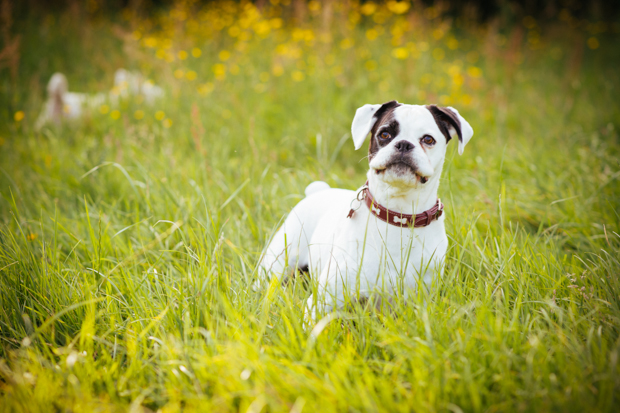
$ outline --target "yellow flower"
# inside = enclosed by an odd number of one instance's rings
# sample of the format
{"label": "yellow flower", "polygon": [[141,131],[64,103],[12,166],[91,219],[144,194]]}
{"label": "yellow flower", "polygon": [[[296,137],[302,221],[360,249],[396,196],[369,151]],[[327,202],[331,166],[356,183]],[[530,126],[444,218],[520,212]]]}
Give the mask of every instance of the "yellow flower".
{"label": "yellow flower", "polygon": [[153,37],[149,37],[145,39],[144,40],[144,45],[147,47],[151,48],[155,48],[157,45],[157,39]]}
{"label": "yellow flower", "polygon": [[223,64],[220,63],[213,65],[212,69],[215,75],[216,79],[220,80],[225,78],[226,76],[226,66]]}
{"label": "yellow flower", "polygon": [[464,79],[462,75],[458,74],[452,77],[452,81],[455,86],[459,87],[464,83]]}
{"label": "yellow flower", "polygon": [[187,72],[185,76],[186,76],[187,79],[191,81],[196,79],[197,75],[198,74],[194,71],[191,70]]}
{"label": "yellow flower", "polygon": [[228,30],[228,32],[229,36],[233,37],[237,37],[241,33],[241,29],[237,26],[233,25]]}
{"label": "yellow flower", "polygon": [[304,39],[306,43],[312,43],[312,42],[315,38],[315,33],[310,29],[304,31]]}
{"label": "yellow flower", "polygon": [[373,40],[377,38],[379,34],[377,30],[373,28],[370,29],[366,31],[366,35],[367,39],[372,41]]}
{"label": "yellow flower", "polygon": [[197,58],[201,56],[202,53],[200,48],[194,47],[191,52],[193,57]]}
{"label": "yellow flower", "polygon": [[144,116],[144,111],[142,110],[136,110],[134,113],[134,118],[137,120],[141,120]]}
{"label": "yellow flower", "polygon": [[218,55],[219,59],[223,61],[227,61],[230,57],[231,56],[230,52],[226,50],[221,50]]}
{"label": "yellow flower", "polygon": [[300,28],[294,28],[291,34],[293,41],[299,41],[303,39],[304,37],[304,30]]}
{"label": "yellow flower", "polygon": [[214,86],[213,83],[209,82],[204,84],[203,84],[198,87],[198,93],[201,95],[205,95],[209,93],[213,90]]}
{"label": "yellow flower", "polygon": [[177,55],[180,60],[184,60],[187,59],[188,55],[188,53],[184,50],[180,50]]}
{"label": "yellow flower", "polygon": [[163,121],[163,125],[165,128],[169,128],[171,127],[173,122],[172,121],[171,119],[167,118]]}
{"label": "yellow flower", "polygon": [[155,113],[155,119],[160,121],[164,119],[165,117],[165,113],[162,111],[160,110]]}
{"label": "yellow flower", "polygon": [[589,48],[593,50],[597,49],[600,45],[600,44],[597,38],[595,37],[591,37],[587,40],[587,44]]}
{"label": "yellow flower", "polygon": [[102,106],[101,104],[100,110],[99,108],[101,114],[106,114],[108,113],[110,108],[109,107],[107,104],[103,104]]}
{"label": "yellow flower", "polygon": [[24,119],[25,115],[24,111],[20,111],[22,110],[15,112],[14,116],[14,120],[18,122],[22,121]]}
{"label": "yellow flower", "polygon": [[392,52],[392,56],[398,59],[402,60],[406,59],[409,55],[409,51],[404,47],[398,47],[400,48],[395,48]]}
{"label": "yellow flower", "polygon": [[178,69],[174,71],[174,74],[175,78],[180,79],[185,75],[185,73],[182,69]]}
{"label": "yellow flower", "polygon": [[275,50],[277,54],[282,55],[286,55],[288,52],[288,46],[285,44],[280,44],[278,45],[277,45]]}
{"label": "yellow flower", "polygon": [[460,74],[460,68],[458,65],[454,64],[448,68],[447,73],[451,75],[452,76],[456,76]]}
{"label": "yellow flower", "polygon": [[408,1],[399,1],[401,2],[393,1],[387,1],[387,6],[390,11],[395,14],[402,14],[406,13],[409,9],[410,5]]}
{"label": "yellow flower", "polygon": [[37,234],[33,233],[31,233],[27,235],[27,240],[29,241],[33,241],[37,238]]}
{"label": "yellow flower", "polygon": [[480,78],[482,75],[482,70],[479,68],[474,66],[470,66],[467,70],[468,75],[473,78]]}
{"label": "yellow flower", "polygon": [[373,71],[376,70],[377,66],[377,62],[373,60],[369,60],[364,63],[365,68],[369,71]]}
{"label": "yellow flower", "polygon": [[455,50],[457,49],[459,44],[458,40],[453,37],[452,37],[447,41],[447,45],[450,50]]}
{"label": "yellow flower", "polygon": [[367,2],[361,6],[360,11],[363,15],[371,15],[376,11],[377,7],[376,3],[371,2]]}
{"label": "yellow flower", "polygon": [[305,77],[304,73],[298,70],[292,72],[291,76],[294,81],[299,82],[303,81]]}
{"label": "yellow flower", "polygon": [[321,6],[319,2],[315,0],[310,0],[312,1],[308,2],[308,9],[311,11],[315,11],[315,12],[320,10]]}
{"label": "yellow flower", "polygon": [[344,38],[340,43],[340,45],[341,49],[345,50],[351,48],[353,45],[353,43],[351,39],[349,38]]}
{"label": "yellow flower", "polygon": [[120,118],[120,111],[116,110],[114,110],[110,113],[110,117],[114,120],[116,120]]}
{"label": "yellow flower", "polygon": [[269,20],[272,29],[278,29],[282,27],[283,25],[283,20],[280,18],[274,18]]}
{"label": "yellow flower", "polygon": [[263,38],[267,37],[271,31],[271,27],[268,21],[259,21],[253,25],[253,29],[256,33],[259,36]]}
{"label": "yellow flower", "polygon": [[166,53],[165,50],[161,49],[158,49],[155,54],[158,59],[164,59],[166,57]]}

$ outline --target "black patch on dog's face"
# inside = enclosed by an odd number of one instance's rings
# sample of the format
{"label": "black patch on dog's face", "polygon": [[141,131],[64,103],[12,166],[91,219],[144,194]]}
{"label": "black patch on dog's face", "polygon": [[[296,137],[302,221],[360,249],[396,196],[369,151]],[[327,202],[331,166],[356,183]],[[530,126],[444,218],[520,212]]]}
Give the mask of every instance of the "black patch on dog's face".
{"label": "black patch on dog's face", "polygon": [[[369,147],[368,158],[370,161],[380,149],[390,143],[400,132],[400,125],[394,118],[394,110],[402,105],[396,101],[390,101],[383,104],[373,116],[376,120],[371,130],[371,139]],[[378,136],[383,132],[388,132],[392,137],[388,139],[382,139]]]}
{"label": "black patch on dog's face", "polygon": [[445,137],[447,143],[451,140],[451,136],[449,132],[450,127],[452,127],[456,130],[458,137],[459,141],[462,141],[462,137],[461,126],[460,122],[455,113],[449,109],[444,107],[439,107],[435,105],[427,105],[426,108],[430,111],[434,118],[440,130]]}

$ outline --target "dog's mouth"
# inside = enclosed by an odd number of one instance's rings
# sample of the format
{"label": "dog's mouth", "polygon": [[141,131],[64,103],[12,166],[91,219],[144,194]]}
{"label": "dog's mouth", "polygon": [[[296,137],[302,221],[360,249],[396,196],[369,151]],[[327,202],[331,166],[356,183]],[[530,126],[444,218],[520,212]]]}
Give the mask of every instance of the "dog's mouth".
{"label": "dog's mouth", "polygon": [[397,175],[401,175],[407,173],[415,175],[417,180],[422,184],[428,182],[429,177],[421,175],[417,170],[418,169],[414,167],[409,163],[403,160],[396,160],[396,161],[389,163],[386,165],[375,169],[375,173],[378,175],[383,175],[388,169],[394,171]]}

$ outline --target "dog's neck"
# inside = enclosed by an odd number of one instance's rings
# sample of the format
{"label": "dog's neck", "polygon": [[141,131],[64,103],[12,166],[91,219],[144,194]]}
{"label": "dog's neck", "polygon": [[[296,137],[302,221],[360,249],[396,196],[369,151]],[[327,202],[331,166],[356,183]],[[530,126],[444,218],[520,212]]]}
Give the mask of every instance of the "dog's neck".
{"label": "dog's neck", "polygon": [[438,198],[437,194],[441,174],[441,170],[437,171],[433,175],[425,184],[418,183],[416,187],[404,186],[399,186],[394,183],[386,183],[378,177],[375,171],[371,169],[367,174],[370,193],[379,204],[395,212],[406,214],[418,214],[430,209],[434,206]]}

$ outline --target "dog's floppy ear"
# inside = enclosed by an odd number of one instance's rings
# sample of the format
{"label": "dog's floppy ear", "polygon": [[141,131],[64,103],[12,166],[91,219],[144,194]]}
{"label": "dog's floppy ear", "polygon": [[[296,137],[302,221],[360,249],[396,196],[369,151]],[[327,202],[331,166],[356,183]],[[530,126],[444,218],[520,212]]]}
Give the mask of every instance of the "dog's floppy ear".
{"label": "dog's floppy ear", "polygon": [[352,123],[352,136],[356,150],[362,146],[368,134],[372,129],[375,123],[388,111],[394,109],[401,105],[395,100],[393,100],[382,104],[374,104],[376,105],[367,104],[357,109],[355,116]]}
{"label": "dog's floppy ear", "polygon": [[354,145],[356,150],[362,146],[367,136],[377,120],[375,116],[378,110],[383,105],[379,104],[367,104],[357,109],[355,116],[353,120],[351,129]]}
{"label": "dog's floppy ear", "polygon": [[459,114],[458,110],[451,107],[439,107],[435,105],[428,105],[427,107],[433,116],[439,128],[446,137],[448,142],[453,135],[458,136],[459,144],[458,149],[459,155],[463,155],[464,148],[474,134],[473,129],[469,123]]}

